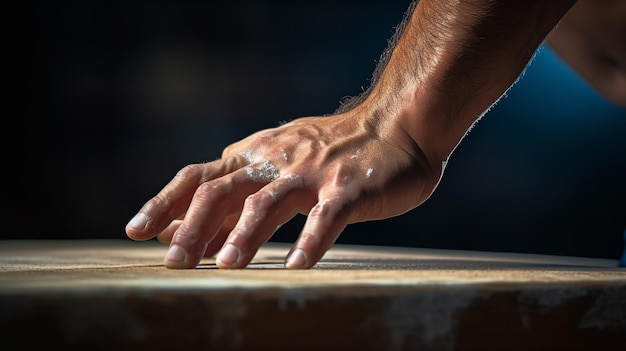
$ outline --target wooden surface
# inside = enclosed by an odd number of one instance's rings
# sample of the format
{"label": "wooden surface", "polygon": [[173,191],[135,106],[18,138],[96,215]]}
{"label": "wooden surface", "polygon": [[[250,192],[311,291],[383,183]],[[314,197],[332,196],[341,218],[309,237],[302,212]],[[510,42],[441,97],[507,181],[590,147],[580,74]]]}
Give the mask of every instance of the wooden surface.
{"label": "wooden surface", "polygon": [[72,241],[0,241],[0,316],[2,345],[10,345],[20,349],[166,349],[188,347],[211,349],[411,350],[486,349],[510,350],[549,349],[621,349],[626,343],[626,269],[616,267],[618,261],[551,256],[338,245],[332,249],[314,269],[293,271],[283,269],[283,261],[289,245],[269,244],[262,248],[250,266],[243,270],[217,270],[212,259],[205,259],[196,270],[167,270],[161,263],[167,247],[156,242],[133,242],[129,240],[76,240]]}

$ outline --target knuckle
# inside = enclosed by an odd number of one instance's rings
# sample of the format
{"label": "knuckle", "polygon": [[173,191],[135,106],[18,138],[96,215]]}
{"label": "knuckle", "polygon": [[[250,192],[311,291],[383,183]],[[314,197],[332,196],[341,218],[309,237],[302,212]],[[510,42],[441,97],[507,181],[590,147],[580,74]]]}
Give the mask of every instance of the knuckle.
{"label": "knuckle", "polygon": [[327,215],[328,211],[328,207],[326,202],[319,202],[311,208],[309,215],[311,217],[318,217]]}
{"label": "knuckle", "polygon": [[307,230],[302,232],[298,241],[298,246],[303,248],[307,251],[311,252],[315,252],[320,250],[322,246],[322,241],[320,237],[315,233]]}
{"label": "knuckle", "polygon": [[165,194],[158,194],[152,198],[149,202],[149,206],[151,210],[161,209],[170,207],[171,201],[170,197]]}
{"label": "knuckle", "polygon": [[311,223],[315,226],[322,225],[331,228],[336,226],[341,223],[347,223],[354,217],[355,209],[354,202],[349,199],[349,198],[338,196],[331,198],[327,198],[319,201],[316,205],[312,207],[308,215],[311,219]]}
{"label": "knuckle", "polygon": [[216,198],[220,198],[230,193],[232,189],[230,182],[220,180],[202,183],[198,186],[195,193],[196,198],[208,200]]}
{"label": "knuckle", "polygon": [[199,242],[200,238],[200,234],[199,233],[195,231],[185,230],[186,229],[181,227],[174,235],[172,241],[174,241],[179,244],[181,244],[184,246],[194,245],[195,243]]}
{"label": "knuckle", "polygon": [[224,157],[222,164],[223,169],[223,173],[226,174],[230,173],[240,168],[240,162],[238,158],[233,156],[229,156],[225,158]]}
{"label": "knuckle", "polygon": [[248,196],[245,201],[245,208],[255,208],[268,207],[276,201],[275,195],[270,191],[260,191],[255,193]]}
{"label": "knuckle", "polygon": [[184,167],[177,172],[174,178],[174,181],[180,184],[198,183],[201,181],[203,173],[205,167],[201,164],[191,164]]}
{"label": "knuckle", "polygon": [[318,217],[322,217],[335,216],[344,209],[345,209],[346,205],[342,199],[338,197],[328,198],[321,200],[314,206],[312,208],[310,212],[310,216]]}
{"label": "knuckle", "polygon": [[234,154],[233,149],[234,151],[234,145],[232,144],[225,147],[222,152],[222,158],[225,158]]}
{"label": "knuckle", "polygon": [[345,164],[339,164],[335,170],[332,177],[332,184],[339,186],[345,186],[350,184],[355,178],[356,172],[353,166]]}
{"label": "knuckle", "polygon": [[258,139],[261,142],[270,142],[274,140],[278,137],[279,137],[281,133],[278,129],[274,128],[270,128],[272,129],[267,129],[263,131],[259,134]]}
{"label": "knuckle", "polygon": [[[144,212],[148,214],[152,218],[159,218],[163,215],[169,212],[173,207],[173,201],[168,195],[168,193],[159,193],[148,201],[145,205]],[[149,222],[152,224],[152,221]]]}

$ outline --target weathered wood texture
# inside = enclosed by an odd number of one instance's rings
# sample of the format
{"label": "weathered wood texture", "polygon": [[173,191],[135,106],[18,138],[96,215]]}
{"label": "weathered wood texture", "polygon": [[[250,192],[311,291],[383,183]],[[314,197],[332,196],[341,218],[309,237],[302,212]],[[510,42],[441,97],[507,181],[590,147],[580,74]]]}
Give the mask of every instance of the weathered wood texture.
{"label": "weathered wood texture", "polygon": [[607,260],[517,254],[350,246],[335,246],[314,269],[292,271],[281,268],[288,245],[269,244],[262,248],[251,265],[245,270],[217,270],[212,259],[205,259],[196,270],[167,270],[161,263],[167,247],[155,242],[138,243],[125,240],[86,240],[82,241],[0,241],[0,335],[3,345],[22,349],[91,349],[124,350],[201,348],[205,349],[336,350],[444,350],[620,349],[626,345],[626,270]]}

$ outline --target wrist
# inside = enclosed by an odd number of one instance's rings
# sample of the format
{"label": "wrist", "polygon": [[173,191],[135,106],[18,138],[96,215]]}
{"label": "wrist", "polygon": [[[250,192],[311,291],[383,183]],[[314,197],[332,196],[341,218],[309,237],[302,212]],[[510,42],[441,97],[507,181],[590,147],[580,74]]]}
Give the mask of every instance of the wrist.
{"label": "wrist", "polygon": [[411,141],[425,156],[432,168],[445,162],[472,126],[502,95],[517,79],[547,34],[572,4],[569,0],[546,3],[542,2],[520,0],[496,2],[480,1],[461,3],[438,1],[420,1],[402,31],[400,39],[381,69],[378,77],[361,104],[371,114],[381,136],[408,135]]}
{"label": "wrist", "polygon": [[410,90],[394,91],[390,89],[372,89],[367,98],[345,114],[351,117],[357,119],[359,124],[377,138],[402,150],[413,159],[415,163],[432,175],[433,187],[437,184],[443,170],[443,163],[447,157],[438,156],[446,151],[440,151],[441,146],[433,142],[435,138],[428,138],[427,118],[422,118],[424,111],[417,108],[420,104],[415,101],[415,94]]}

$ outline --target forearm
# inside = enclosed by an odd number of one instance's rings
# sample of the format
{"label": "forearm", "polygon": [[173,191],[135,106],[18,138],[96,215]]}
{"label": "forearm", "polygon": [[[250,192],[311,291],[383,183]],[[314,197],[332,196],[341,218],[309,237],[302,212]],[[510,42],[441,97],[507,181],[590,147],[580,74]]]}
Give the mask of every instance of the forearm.
{"label": "forearm", "polygon": [[394,128],[388,128],[388,123],[399,123],[432,165],[440,164],[445,161],[472,125],[515,81],[532,57],[536,49],[571,6],[574,1],[515,1],[511,0],[497,1],[482,0],[464,1],[422,0],[415,6],[391,55],[360,107],[374,111],[382,135]]}

